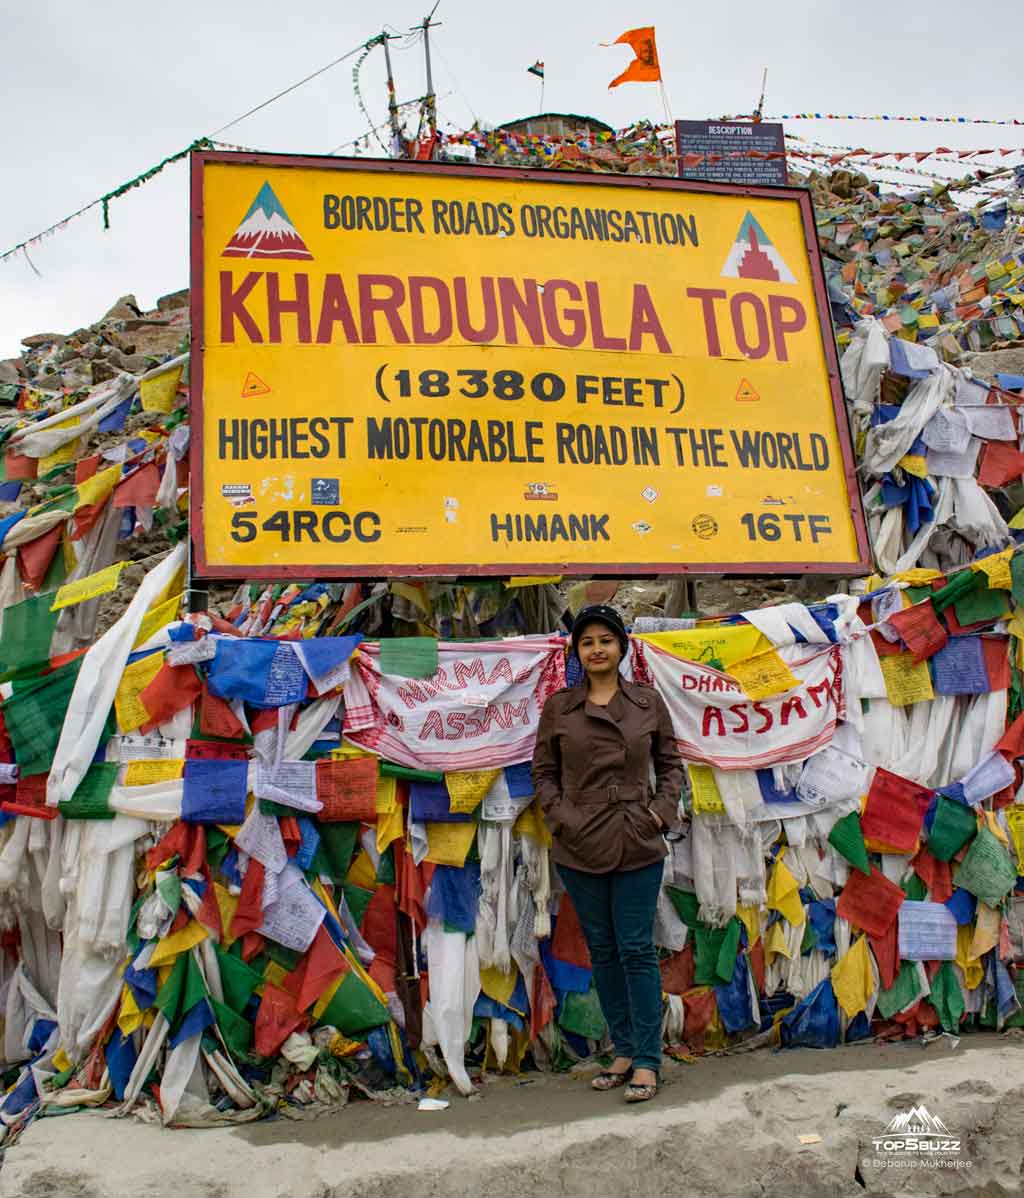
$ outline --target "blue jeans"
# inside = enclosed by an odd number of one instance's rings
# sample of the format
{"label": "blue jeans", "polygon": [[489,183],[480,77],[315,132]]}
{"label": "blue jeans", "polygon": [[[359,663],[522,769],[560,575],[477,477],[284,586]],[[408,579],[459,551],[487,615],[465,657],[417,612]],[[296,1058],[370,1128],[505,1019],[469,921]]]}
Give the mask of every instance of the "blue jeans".
{"label": "blue jeans", "polygon": [[599,1001],[610,1032],[616,1055],[632,1059],[635,1068],[661,1069],[662,996],[660,971],[653,941],[654,916],[663,873],[663,861],[639,869],[598,874],[587,873],[559,864],[557,869],[577,913],[590,954]]}

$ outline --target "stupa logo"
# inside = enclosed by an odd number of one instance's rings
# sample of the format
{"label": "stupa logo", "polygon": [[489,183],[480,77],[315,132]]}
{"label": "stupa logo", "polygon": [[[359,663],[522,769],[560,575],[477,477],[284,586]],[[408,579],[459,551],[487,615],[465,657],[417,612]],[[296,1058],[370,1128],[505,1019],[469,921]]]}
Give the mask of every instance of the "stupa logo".
{"label": "stupa logo", "polygon": [[272,259],[312,259],[312,255],[268,182],[264,182],[241,222],[222,253],[224,257]]}
{"label": "stupa logo", "polygon": [[745,215],[721,273],[722,277],[742,278],[795,284],[796,279],[779,252],[771,242],[765,231],[749,210]]}

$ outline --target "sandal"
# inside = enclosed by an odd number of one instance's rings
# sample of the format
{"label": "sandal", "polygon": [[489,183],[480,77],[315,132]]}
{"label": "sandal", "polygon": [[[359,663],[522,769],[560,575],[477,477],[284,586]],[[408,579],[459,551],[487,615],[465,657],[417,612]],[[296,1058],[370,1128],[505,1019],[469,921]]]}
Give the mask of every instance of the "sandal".
{"label": "sandal", "polygon": [[624,1096],[627,1103],[635,1103],[647,1101],[655,1097],[658,1092],[659,1086],[658,1082],[641,1084],[630,1081],[626,1088]]}
{"label": "sandal", "polygon": [[591,1084],[592,1089],[603,1091],[610,1090],[626,1084],[632,1076],[632,1067],[624,1071],[602,1071],[593,1078]]}

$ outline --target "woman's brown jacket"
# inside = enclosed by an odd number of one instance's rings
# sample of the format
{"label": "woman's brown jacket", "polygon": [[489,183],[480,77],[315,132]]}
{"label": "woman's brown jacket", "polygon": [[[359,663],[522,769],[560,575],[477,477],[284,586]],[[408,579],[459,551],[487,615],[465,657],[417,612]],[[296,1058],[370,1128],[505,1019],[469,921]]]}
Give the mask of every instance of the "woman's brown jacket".
{"label": "woman's brown jacket", "polygon": [[[553,855],[555,862],[590,873],[637,869],[654,863],[667,853],[661,830],[651,812],[656,811],[665,825],[675,824],[683,783],[683,770],[676,746],[669,712],[661,696],[653,689],[620,679],[620,689],[606,708],[588,701],[586,685],[560,690],[548,699],[542,712],[532,767],[533,786],[554,840]],[[652,764],[656,783],[652,794],[650,779]]]}

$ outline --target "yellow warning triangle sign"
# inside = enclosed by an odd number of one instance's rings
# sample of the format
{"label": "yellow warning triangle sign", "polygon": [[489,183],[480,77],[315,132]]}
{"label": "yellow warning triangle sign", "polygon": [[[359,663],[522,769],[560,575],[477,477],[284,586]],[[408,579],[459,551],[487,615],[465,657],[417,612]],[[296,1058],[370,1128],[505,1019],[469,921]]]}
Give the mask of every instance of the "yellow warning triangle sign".
{"label": "yellow warning triangle sign", "polygon": [[241,392],[242,398],[247,398],[269,394],[272,390],[267,384],[254,373],[250,371],[247,374]]}
{"label": "yellow warning triangle sign", "polygon": [[760,396],[748,380],[744,378],[741,382],[735,396],[736,401],[741,402],[754,402],[759,401]]}

